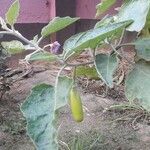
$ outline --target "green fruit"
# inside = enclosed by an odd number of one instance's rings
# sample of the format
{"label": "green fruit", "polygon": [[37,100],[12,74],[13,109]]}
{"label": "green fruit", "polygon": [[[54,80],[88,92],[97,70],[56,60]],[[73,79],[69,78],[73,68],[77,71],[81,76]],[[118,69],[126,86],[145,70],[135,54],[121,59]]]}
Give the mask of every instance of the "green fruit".
{"label": "green fruit", "polygon": [[70,91],[70,105],[73,118],[76,122],[80,122],[83,121],[84,116],[83,109],[82,105],[81,98],[76,88],[77,87],[72,87],[72,89]]}

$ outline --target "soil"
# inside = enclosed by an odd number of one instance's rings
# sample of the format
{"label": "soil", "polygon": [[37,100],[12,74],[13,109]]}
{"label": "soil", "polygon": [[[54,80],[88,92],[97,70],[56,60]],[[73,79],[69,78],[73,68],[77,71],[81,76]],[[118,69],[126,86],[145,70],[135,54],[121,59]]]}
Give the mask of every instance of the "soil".
{"label": "soil", "polygon": [[[70,114],[70,110],[67,106],[61,109],[60,114],[59,123],[59,135],[58,137],[60,146],[60,150],[67,150],[66,144],[72,147],[78,142],[82,146],[81,150],[150,150],[150,118],[144,111],[136,109],[131,110],[125,109],[114,109],[108,110],[109,107],[117,104],[121,104],[127,102],[127,101],[124,95],[124,86],[120,85],[108,90],[106,97],[103,97],[105,92],[105,86],[100,84],[100,80],[89,80],[88,85],[86,79],[82,77],[78,79],[78,85],[80,89],[84,107],[85,115],[84,121],[80,123],[74,122]],[[10,86],[10,90],[6,93],[0,101],[0,150],[35,150],[35,149],[26,132],[26,127],[25,129],[26,122],[20,111],[20,106],[23,102],[32,87],[39,83],[43,83],[54,84],[57,71],[59,70],[59,66],[55,64],[47,64],[37,63],[34,67],[34,72],[29,76],[25,76],[23,79],[16,82]],[[73,148],[70,150],[77,150],[79,149]],[[66,69],[66,74],[68,71]]]}

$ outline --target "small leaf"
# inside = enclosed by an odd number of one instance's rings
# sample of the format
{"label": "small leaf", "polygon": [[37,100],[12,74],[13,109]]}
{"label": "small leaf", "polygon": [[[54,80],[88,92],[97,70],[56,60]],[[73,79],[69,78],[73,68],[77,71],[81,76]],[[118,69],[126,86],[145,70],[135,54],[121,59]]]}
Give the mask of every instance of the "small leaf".
{"label": "small leaf", "polygon": [[16,0],[10,7],[7,12],[6,15],[6,20],[8,24],[12,26],[13,25],[15,24],[19,15],[20,7],[19,0]]}
{"label": "small leaf", "polygon": [[114,4],[115,4],[116,0],[101,0],[101,4],[100,2],[97,6],[96,4],[96,8],[97,12],[96,13],[96,17],[97,17],[105,12]]}
{"label": "small leaf", "polygon": [[96,69],[100,77],[106,84],[108,86],[111,88],[113,87],[113,75],[117,68],[118,64],[118,60],[116,56],[116,54],[109,55],[105,54],[99,54],[97,55],[96,56],[95,63]]}
{"label": "small leaf", "polygon": [[135,44],[135,47],[137,55],[139,59],[145,59],[146,61],[150,61],[150,38],[142,38],[144,39],[139,39],[132,44]]}
{"label": "small leaf", "polygon": [[[58,57],[57,56],[52,54],[48,52],[39,52],[37,53],[36,53],[30,56],[29,61],[35,61],[39,60],[46,61],[54,61],[58,60]],[[27,54],[27,56],[28,56],[28,55]]]}
{"label": "small leaf", "polygon": [[69,56],[75,53],[79,53],[83,51],[84,51],[85,48],[96,48],[99,43],[103,41],[108,37],[112,36],[116,34],[121,30],[133,22],[131,20],[123,22],[115,23],[114,23],[104,26],[94,29],[89,30],[85,32],[84,32],[74,35],[65,41],[63,48],[64,50],[63,56],[65,60],[68,56]]}
{"label": "small leaf", "polygon": [[73,18],[66,16],[68,17],[61,17],[63,18],[59,17],[55,17],[51,22],[50,20],[49,24],[42,29],[41,34],[44,38],[45,37],[62,29],[68,26],[78,20],[80,19],[78,18]]}
{"label": "small leaf", "polygon": [[126,79],[125,84],[125,94],[128,99],[132,104],[134,100],[138,99],[141,106],[147,110],[148,111],[150,111],[150,79],[150,62],[146,62],[143,60],[141,60],[137,62],[133,70],[131,71]]}
{"label": "small leaf", "polygon": [[129,0],[125,1],[122,7],[121,7],[117,17],[116,21],[118,21],[118,22],[127,20],[132,19],[134,21],[133,24],[132,24],[126,29],[129,31],[136,31],[138,32],[142,30],[146,22],[146,20],[150,7],[150,0]]}
{"label": "small leaf", "polygon": [[31,41],[31,42],[36,43],[37,43],[38,39],[38,35],[35,35]]}
{"label": "small leaf", "polygon": [[76,76],[79,77],[87,77],[89,79],[100,79],[100,78],[95,68],[95,67],[84,66],[80,66],[76,68]]}
{"label": "small leaf", "polygon": [[2,45],[4,49],[6,49],[8,53],[12,54],[19,53],[23,52],[25,48],[23,44],[19,41],[15,40],[9,42],[5,42],[7,41],[1,42],[1,46]]}
{"label": "small leaf", "polygon": [[7,28],[7,24],[6,23],[2,17],[0,17],[0,21],[1,27],[2,29],[6,29]]}
{"label": "small leaf", "polygon": [[58,82],[56,86],[55,87],[55,98],[56,104],[55,109],[57,109],[61,107],[66,105],[68,102],[68,95],[73,83],[73,80],[67,77],[59,77],[58,80]]}
{"label": "small leaf", "polygon": [[38,150],[58,150],[58,146],[55,140],[56,136],[56,131],[54,127],[53,126],[53,122],[55,115],[54,104],[55,106],[54,97],[54,89],[52,86],[45,84],[40,84],[42,85],[38,85],[33,88],[31,93],[21,107],[21,109],[23,113],[26,118],[27,122],[27,130],[30,137]]}

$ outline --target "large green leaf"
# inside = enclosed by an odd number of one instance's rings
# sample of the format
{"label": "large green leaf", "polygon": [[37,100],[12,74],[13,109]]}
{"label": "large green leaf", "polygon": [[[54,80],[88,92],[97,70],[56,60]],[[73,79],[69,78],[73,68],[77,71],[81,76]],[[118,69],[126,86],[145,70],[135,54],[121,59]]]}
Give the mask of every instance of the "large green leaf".
{"label": "large green leaf", "polygon": [[96,69],[101,78],[106,84],[108,86],[111,88],[113,87],[113,75],[117,68],[118,64],[118,60],[116,56],[116,54],[109,55],[107,54],[98,54],[97,56],[96,54],[95,63]]}
{"label": "large green leaf", "polygon": [[68,26],[78,20],[80,19],[78,17],[74,18],[68,17],[69,16],[65,17],[61,17],[63,18],[59,17],[56,17],[52,20],[49,22],[49,24],[42,29],[41,34],[44,38],[45,37],[62,29]]}
{"label": "large green leaf", "polygon": [[115,4],[116,0],[102,0],[100,1],[102,2],[97,5],[96,6],[97,12],[96,13],[96,17],[100,15],[106,11],[114,4]]}
{"label": "large green leaf", "polygon": [[71,78],[65,77],[59,77],[55,89],[52,85],[42,84],[38,85],[33,88],[31,93],[24,103],[22,104],[21,109],[27,121],[27,127],[28,133],[30,137],[34,143],[37,149],[38,150],[58,150],[58,147],[56,139],[57,137],[57,133],[56,126],[54,126],[58,119],[57,112],[61,107],[65,106],[68,102],[68,95],[73,82]]}
{"label": "large green leaf", "polygon": [[19,0],[16,0],[10,7],[7,12],[5,18],[6,16],[6,20],[9,25],[14,25],[16,22],[19,15],[20,7]]}
{"label": "large green leaf", "polygon": [[68,56],[69,56],[74,53],[78,53],[84,51],[85,48],[96,48],[98,44],[106,38],[116,34],[122,29],[126,27],[127,26],[133,22],[131,21],[124,21],[126,22],[122,22],[110,24],[105,26],[101,26],[101,27],[89,30],[85,32],[84,32],[74,35],[67,40],[65,42],[63,47],[64,51],[63,56],[65,60]]}
{"label": "large green leaf", "polygon": [[54,61],[58,60],[58,57],[55,55],[48,52],[40,52],[36,53],[30,56],[29,61],[35,61],[39,60],[46,61]]}
{"label": "large green leaf", "polygon": [[20,53],[24,51],[25,49],[24,45],[19,41],[15,40],[11,41],[7,42],[8,41],[1,42],[1,46],[2,45],[4,49],[6,49],[7,52],[11,54]]}
{"label": "large green leaf", "polygon": [[136,54],[137,52],[137,57],[141,59],[141,58],[147,60],[145,61],[150,61],[150,38],[142,38],[144,39],[139,39],[132,44],[135,44]]}
{"label": "large green leaf", "polygon": [[100,79],[98,74],[95,68],[95,67],[84,66],[80,66],[76,68],[76,76],[79,77],[86,77],[90,79]]}
{"label": "large green leaf", "polygon": [[52,86],[45,84],[40,84],[42,85],[38,85],[33,88],[31,93],[21,107],[21,109],[23,113],[26,118],[27,122],[27,127],[28,133],[30,137],[34,143],[37,149],[38,150],[58,150],[58,146],[55,140],[56,135],[56,131],[54,127],[53,128],[54,112],[55,114],[54,105],[55,105],[54,98],[54,89]]}
{"label": "large green leaf", "polygon": [[130,25],[127,29],[127,30],[132,31],[137,31],[137,32],[141,31],[145,24],[146,20],[150,7],[150,0],[126,0],[123,5],[120,9],[117,19],[118,22],[127,20],[131,19],[135,22],[134,23]]}
{"label": "large green leaf", "polygon": [[137,99],[138,99],[140,104],[148,111],[150,111],[150,62],[145,62],[144,60],[140,60],[142,61],[137,62],[134,69],[131,71],[126,79],[125,84],[125,94],[129,101],[132,102]]}
{"label": "large green leaf", "polygon": [[65,77],[59,77],[58,80],[57,85],[55,87],[55,100],[56,106],[55,104],[55,109],[57,109],[67,104],[68,102],[68,96],[71,86],[72,88],[73,80],[69,78],[64,76]]}

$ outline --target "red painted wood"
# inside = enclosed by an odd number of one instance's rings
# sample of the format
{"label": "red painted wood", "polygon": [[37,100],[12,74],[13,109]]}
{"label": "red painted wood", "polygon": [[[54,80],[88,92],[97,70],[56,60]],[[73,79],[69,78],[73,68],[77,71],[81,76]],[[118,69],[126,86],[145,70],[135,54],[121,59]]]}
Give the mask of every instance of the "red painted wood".
{"label": "red painted wood", "polygon": [[[55,17],[55,0],[20,0],[21,9],[20,14],[18,21],[18,23],[45,23],[50,22],[48,21],[54,17]],[[13,2],[15,0],[0,0],[0,16],[4,17],[9,7]]]}

